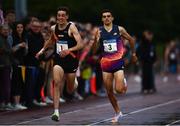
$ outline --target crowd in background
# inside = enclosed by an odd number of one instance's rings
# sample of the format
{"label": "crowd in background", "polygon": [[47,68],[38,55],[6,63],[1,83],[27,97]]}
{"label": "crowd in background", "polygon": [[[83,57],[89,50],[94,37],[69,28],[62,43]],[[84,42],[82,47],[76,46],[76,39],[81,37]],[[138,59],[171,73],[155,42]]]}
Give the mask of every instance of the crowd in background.
{"label": "crowd in background", "polygon": [[[54,47],[50,47],[40,59],[35,58],[36,53],[42,48],[45,41],[49,39],[50,33],[50,29],[52,25],[56,24],[56,17],[51,16],[48,21],[42,21],[36,17],[29,17],[24,21],[16,21],[16,17],[14,11],[9,10],[4,15],[0,14],[1,21],[0,32],[0,110],[21,110],[38,106],[46,106],[53,103],[53,82],[52,77],[53,59],[53,51]],[[82,38],[83,38],[83,43],[85,43],[85,47],[80,51],[78,56],[80,61],[79,66],[77,73],[76,82],[78,85],[77,90],[72,94],[74,95],[70,95],[63,89],[59,89],[64,91],[61,98],[60,97],[60,102],[72,101],[73,99],[82,100],[86,98],[91,95],[103,97],[107,95],[106,94],[103,86],[101,69],[99,62],[100,57],[99,52],[94,53],[91,49],[92,45],[91,36],[95,30],[96,26],[94,26],[90,23],[84,23],[74,22],[77,26]],[[133,66],[134,70],[134,74],[140,75],[139,66],[142,65],[141,69],[142,81],[142,87],[141,91],[146,94],[156,92],[156,89],[154,79],[154,65],[158,59],[156,49],[155,43],[153,43],[153,31],[145,30],[142,35],[141,39],[135,36],[137,53],[139,60],[137,64]],[[168,42],[164,52],[163,62],[164,64],[164,81],[168,82],[168,73],[177,74],[177,79],[180,80],[180,54],[180,44],[178,39]],[[129,65],[130,59],[128,42],[125,41],[126,54],[125,55],[125,63]],[[63,86],[66,88],[66,85]]]}

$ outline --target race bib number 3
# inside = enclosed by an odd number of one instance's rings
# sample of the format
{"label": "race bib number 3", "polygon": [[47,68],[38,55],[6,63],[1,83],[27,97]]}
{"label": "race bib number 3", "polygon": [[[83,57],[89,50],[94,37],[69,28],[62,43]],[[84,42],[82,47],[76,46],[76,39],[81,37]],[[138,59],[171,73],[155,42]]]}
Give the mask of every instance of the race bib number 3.
{"label": "race bib number 3", "polygon": [[63,50],[67,50],[68,49],[68,45],[67,41],[58,41],[56,44],[57,50],[56,48],[56,53],[60,54],[58,53],[61,52]]}
{"label": "race bib number 3", "polygon": [[112,52],[116,52],[117,50],[117,44],[115,39],[111,40],[105,40],[103,41],[104,51],[107,52],[111,53]]}

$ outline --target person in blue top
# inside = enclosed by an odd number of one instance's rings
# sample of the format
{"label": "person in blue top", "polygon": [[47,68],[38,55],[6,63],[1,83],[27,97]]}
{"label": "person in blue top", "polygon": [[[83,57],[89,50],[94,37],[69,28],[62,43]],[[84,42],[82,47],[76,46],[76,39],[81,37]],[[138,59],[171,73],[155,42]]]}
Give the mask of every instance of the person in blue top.
{"label": "person in blue top", "polygon": [[[123,27],[116,25],[113,24],[114,17],[113,16],[111,11],[106,9],[102,11],[102,18],[103,26],[99,27],[96,31],[94,36],[92,38],[94,42],[93,50],[94,49],[100,49],[101,53],[101,58],[100,62],[102,70],[103,75],[103,79],[107,93],[109,99],[115,111],[115,115],[112,120],[112,122],[117,122],[120,116],[121,118],[122,114],[122,113],[119,106],[114,94],[113,93],[113,79],[115,83],[115,88],[116,92],[121,93],[125,93],[127,89],[126,81],[125,81],[123,69],[124,69],[124,59],[125,50],[123,41],[126,39],[129,41],[131,50],[131,56],[132,62],[136,62],[137,60],[135,49],[134,45],[135,45],[134,39],[129,35]],[[95,52],[95,51],[96,50],[92,51]]]}

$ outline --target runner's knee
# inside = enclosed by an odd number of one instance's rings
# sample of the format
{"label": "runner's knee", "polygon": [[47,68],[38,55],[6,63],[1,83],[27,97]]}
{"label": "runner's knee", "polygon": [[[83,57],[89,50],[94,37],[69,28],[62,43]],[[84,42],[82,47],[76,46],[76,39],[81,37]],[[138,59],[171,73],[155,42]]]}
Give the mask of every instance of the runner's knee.
{"label": "runner's knee", "polygon": [[120,94],[126,93],[124,91],[124,86],[118,86],[120,87],[115,87],[116,92]]}
{"label": "runner's knee", "polygon": [[123,88],[116,88],[116,92],[120,94],[124,93],[124,92]]}

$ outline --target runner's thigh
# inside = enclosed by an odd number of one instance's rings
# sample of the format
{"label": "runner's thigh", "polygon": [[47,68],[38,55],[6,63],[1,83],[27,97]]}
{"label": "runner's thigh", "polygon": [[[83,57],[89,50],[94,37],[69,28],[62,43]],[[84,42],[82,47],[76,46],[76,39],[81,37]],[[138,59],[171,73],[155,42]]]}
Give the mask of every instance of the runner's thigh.
{"label": "runner's thigh", "polygon": [[121,91],[124,86],[124,80],[123,82],[124,78],[124,71],[122,70],[120,70],[114,73],[115,84],[115,88],[117,91]]}

